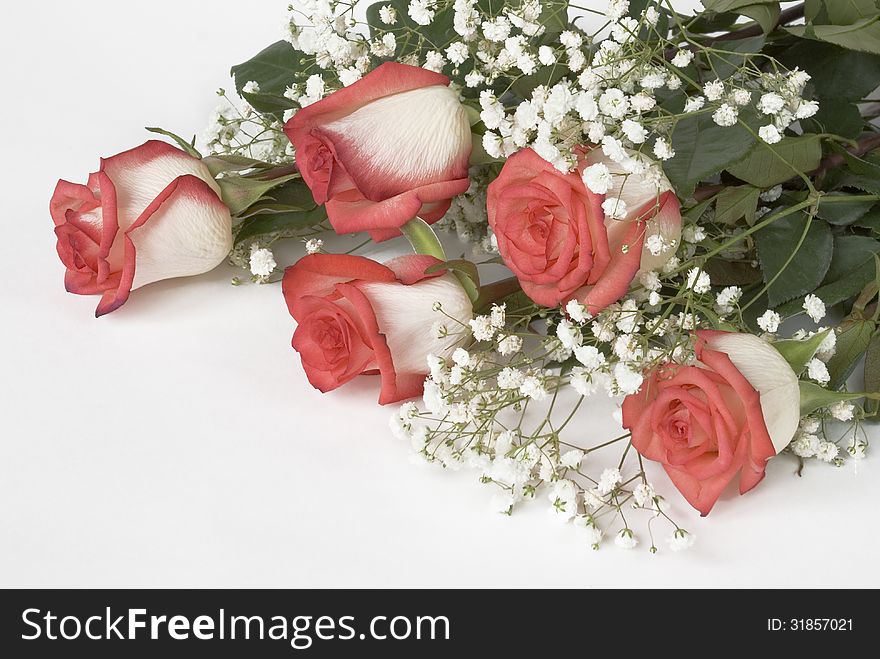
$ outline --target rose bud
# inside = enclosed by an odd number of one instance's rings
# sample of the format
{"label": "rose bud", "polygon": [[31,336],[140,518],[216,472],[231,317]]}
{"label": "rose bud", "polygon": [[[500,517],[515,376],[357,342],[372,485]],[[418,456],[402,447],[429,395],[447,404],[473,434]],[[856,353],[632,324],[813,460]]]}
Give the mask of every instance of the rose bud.
{"label": "rose bud", "polygon": [[[658,234],[667,245],[676,245],[681,233],[680,205],[668,182],[661,178],[658,185],[643,176],[612,175],[607,195],[596,194],[585,186],[582,174],[591,165],[602,164],[613,174],[616,166],[598,150],[584,151],[577,171],[562,173],[531,149],[525,149],[508,159],[498,179],[489,186],[488,197],[489,222],[497,239],[500,253],[505,263],[517,277],[526,295],[539,305],[554,308],[573,299],[580,300],[594,315],[624,297],[638,273],[662,266],[674,253],[674,248],[655,256],[645,245],[648,237]],[[609,199],[621,199],[627,210],[624,217],[617,219],[606,215],[602,205]]]}
{"label": "rose bud", "polygon": [[[449,357],[461,340],[454,335],[440,336],[437,326],[450,316],[466,324],[473,316],[472,303],[454,275],[441,273],[427,276],[424,272],[441,261],[427,256],[409,256],[396,259],[384,265],[360,256],[315,254],[305,257],[286,271],[283,282],[283,293],[291,314],[298,324],[291,344],[301,357],[303,367],[311,384],[324,393],[337,389],[362,374],[378,374],[381,378],[380,404],[385,405],[420,396],[429,370],[427,360],[428,354]],[[443,315],[436,310],[439,303]]]}
{"label": "rose bud", "polygon": [[697,363],[693,365],[667,364],[650,371],[639,393],[627,397],[623,405],[623,426],[631,431],[633,447],[644,457],[662,464],[675,485],[691,505],[707,516],[725,487],[739,475],[739,492],[744,495],[764,479],[766,461],[782,451],[794,438],[800,419],[800,392],[797,376],[779,352],[760,338],[753,335],[699,330],[697,334],[696,355]]}
{"label": "rose bud", "polygon": [[206,166],[198,159],[164,142],[150,141],[141,146],[101,161],[100,171],[90,175],[86,186],[59,180],[50,204],[50,212],[55,224],[58,254],[66,268],[65,283],[67,291],[79,295],[103,295],[95,313],[99,317],[116,310],[128,300],[131,291],[161,280],[201,274],[213,269],[224,260],[232,248],[231,215],[219,196],[220,190]]}
{"label": "rose bud", "polygon": [[297,112],[284,129],[296,149],[297,164],[317,203],[326,207],[330,222],[339,235],[367,231],[376,242],[400,236],[399,228],[417,216],[429,223],[439,221],[449,209],[452,198],[465,192],[469,186],[468,172],[472,146],[472,138],[467,113],[445,76],[417,67],[391,62],[381,65],[362,79]]}

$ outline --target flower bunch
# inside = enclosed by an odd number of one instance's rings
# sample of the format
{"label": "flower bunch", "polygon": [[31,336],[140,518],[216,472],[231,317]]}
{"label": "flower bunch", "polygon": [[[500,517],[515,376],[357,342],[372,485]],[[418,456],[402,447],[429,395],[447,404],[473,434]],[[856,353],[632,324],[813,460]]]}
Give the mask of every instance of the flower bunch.
{"label": "flower bunch", "polygon": [[[670,0],[571,3],[564,1],[388,0],[371,3],[312,0],[291,5],[278,42],[233,69],[237,99],[221,91],[221,106],[212,118],[202,149],[163,130],[180,148],[154,143],[106,161],[85,187],[61,182],[51,205],[70,291],[104,296],[98,313],[116,310],[134,288],[164,278],[202,273],[227,256],[261,285],[279,282],[296,328],[292,343],[310,383],[326,394],[363,375],[378,376],[380,404],[404,404],[391,418],[391,430],[427,461],[449,469],[475,468],[481,482],[494,488],[492,508],[507,515],[529,500],[543,500],[555,518],[578,525],[594,549],[608,539],[624,549],[642,543],[655,552],[662,536],[674,551],[690,547],[695,537],[674,519],[676,500],[662,494],[666,480],[702,515],[727,506],[721,495],[730,485],[744,495],[760,485],[771,458],[841,464],[867,455],[866,421],[877,416],[880,397],[880,137],[873,94],[880,85],[879,8],[844,9],[828,0],[781,8],[778,4],[704,0],[705,12],[684,16]],[[355,234],[412,253],[382,263],[343,250],[338,238]],[[286,238],[301,241],[307,254],[282,272],[271,245]],[[613,416],[623,429],[617,438],[593,436],[596,411]],[[437,232],[453,232],[469,251],[450,259]],[[848,388],[859,363],[865,362],[863,382]]]}

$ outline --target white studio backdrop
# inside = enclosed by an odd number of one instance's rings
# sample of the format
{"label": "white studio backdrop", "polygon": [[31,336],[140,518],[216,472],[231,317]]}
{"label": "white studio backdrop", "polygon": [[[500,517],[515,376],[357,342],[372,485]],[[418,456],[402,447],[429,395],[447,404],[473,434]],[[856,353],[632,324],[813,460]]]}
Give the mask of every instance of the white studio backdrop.
{"label": "white studio backdrop", "polygon": [[[122,311],[97,321],[92,317],[96,300],[65,294],[47,207],[56,179],[83,180],[100,158],[144,142],[144,126],[156,125],[187,135],[201,132],[230,67],[277,39],[287,2],[187,2],[159,0],[144,4],[97,0],[79,3],[48,0],[7,7],[0,30],[0,67],[4,88],[0,117],[5,128],[0,180],[3,191],[3,320],[0,333],[0,586],[326,587],[331,586],[880,586],[880,567],[872,557],[879,538],[875,509],[880,490],[877,458],[839,469],[813,464],[797,479],[793,460],[774,460],[763,485],[745,498],[724,497],[708,520],[700,520],[668,484],[664,488],[681,521],[699,537],[693,550],[680,554],[589,550],[577,528],[560,526],[537,504],[508,519],[487,511],[491,491],[477,484],[475,473],[454,474],[412,464],[409,448],[389,436],[388,410],[376,406],[376,383],[363,379],[329,397],[311,389],[288,342],[294,329],[277,286],[229,286],[234,270],[225,267],[200,278],[158,284],[137,292]],[[600,401],[588,410],[584,423],[600,437],[614,437],[611,401]]]}

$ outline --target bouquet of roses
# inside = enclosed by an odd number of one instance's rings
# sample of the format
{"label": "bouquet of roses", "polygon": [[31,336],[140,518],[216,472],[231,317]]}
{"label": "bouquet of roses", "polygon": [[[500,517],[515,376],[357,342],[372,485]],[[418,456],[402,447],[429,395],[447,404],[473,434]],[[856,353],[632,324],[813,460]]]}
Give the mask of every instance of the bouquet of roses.
{"label": "bouquet of roses", "polygon": [[[228,259],[247,270],[254,283],[278,283],[297,327],[292,341],[310,383],[327,393],[362,375],[378,376],[380,404],[405,403],[392,417],[392,430],[427,460],[450,469],[473,468],[495,491],[493,507],[508,515],[521,501],[543,497],[561,520],[581,525],[594,548],[607,536],[625,548],[638,544],[631,517],[642,510],[652,551],[657,550],[651,522],[668,523],[671,548],[686,548],[694,538],[670,518],[668,503],[649,482],[645,461],[658,462],[685,500],[706,516],[731,482],[745,495],[763,480],[767,461],[781,454],[839,465],[866,455],[864,421],[877,415],[880,396],[880,98],[880,4],[876,1],[704,0],[704,12],[683,16],[669,0],[513,0],[387,0],[371,3],[311,0],[291,5],[281,40],[232,70],[237,94],[224,92],[202,147],[156,128],[177,145],[155,141],[105,160],[84,186],[61,181],[50,204],[68,292],[100,296],[98,316],[117,310],[135,289],[163,279],[203,273]],[[619,398],[620,437],[590,443],[583,413],[596,397]],[[401,256],[384,263],[331,249],[333,235],[363,234],[367,244],[398,240]],[[283,239],[304,242],[306,255],[281,273],[272,247]],[[461,248],[450,256],[437,234],[454,233]],[[617,450],[613,461],[594,459],[595,452]],[[847,388],[861,362],[865,380]]]}

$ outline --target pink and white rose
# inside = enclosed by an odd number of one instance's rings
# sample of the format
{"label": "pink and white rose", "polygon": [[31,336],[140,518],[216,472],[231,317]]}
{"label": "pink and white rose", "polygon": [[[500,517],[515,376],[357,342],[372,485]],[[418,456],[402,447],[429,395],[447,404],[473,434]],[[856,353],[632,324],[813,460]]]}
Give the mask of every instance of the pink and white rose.
{"label": "pink and white rose", "polygon": [[201,274],[213,269],[224,260],[232,248],[231,215],[220,198],[220,190],[207,167],[198,159],[164,142],[150,141],[141,146],[101,161],[100,171],[90,175],[86,185],[59,180],[50,204],[50,212],[55,224],[58,255],[66,268],[65,285],[68,292],[80,295],[102,295],[96,313],[98,317],[115,311],[127,301],[132,291],[157,281]]}
{"label": "pink and white rose", "polygon": [[400,235],[400,228],[417,216],[430,223],[440,220],[450,207],[452,198],[465,192],[469,186],[468,170],[472,146],[472,138],[467,113],[445,76],[417,67],[391,62],[381,65],[362,79],[297,112],[284,129],[296,149],[297,164],[318,205],[325,205],[331,223],[339,235],[367,231],[378,242]]}

